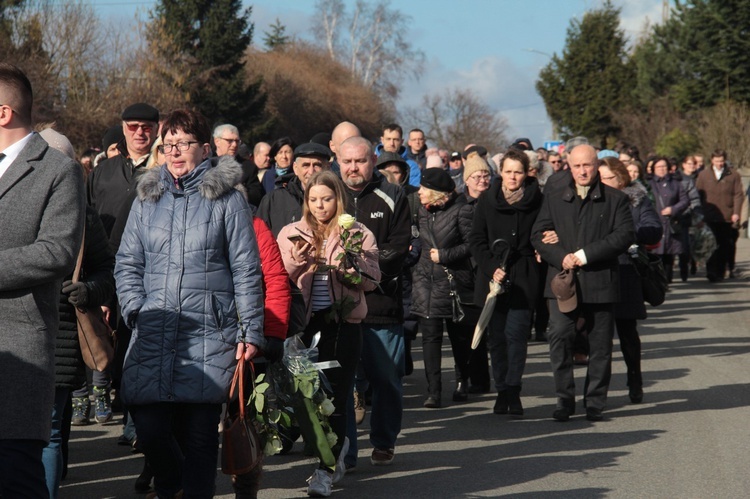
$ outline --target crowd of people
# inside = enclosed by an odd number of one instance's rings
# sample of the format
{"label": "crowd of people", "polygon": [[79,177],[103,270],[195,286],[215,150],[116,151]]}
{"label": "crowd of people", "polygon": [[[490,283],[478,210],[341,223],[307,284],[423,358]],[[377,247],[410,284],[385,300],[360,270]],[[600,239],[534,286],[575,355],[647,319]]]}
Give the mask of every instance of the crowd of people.
{"label": "crowd of people", "polygon": [[[358,426],[369,415],[370,464],[391,466],[402,425],[404,376],[413,375],[415,342],[420,338],[427,386],[423,404],[428,410],[444,407],[442,343],[447,332],[455,367],[452,404],[495,390],[494,414],[523,418],[522,388],[529,340],[548,342],[556,406],[550,413],[556,421],[566,422],[577,412],[574,364],[588,364],[582,409],[589,421],[603,421],[612,369],[613,336],[617,332],[626,365],[630,402],[644,400],[638,321],[647,318],[641,282],[630,255],[640,247],[660,257],[670,283],[676,263],[682,282],[697,274],[691,227],[710,227],[717,246],[704,265],[710,282],[736,277],[735,254],[745,193],[725,150],[712,151],[708,167],[698,153],[677,160],[650,154],[642,161],[637,148],[620,142],[612,149],[599,149],[581,136],[554,150],[536,149],[523,137],[495,155],[476,143],[456,152],[428,147],[424,131],[387,123],[374,141],[362,136],[355,123],[344,122],[299,144],[288,137],[247,145],[234,125],[223,122],[211,128],[203,115],[183,108],[164,114],[145,102],[128,105],[100,144],[78,156],[62,130],[32,126],[32,84],[17,67],[0,63],[0,376],[0,497],[56,497],[67,468],[70,425],[109,422],[114,411],[123,411],[122,443],[145,455],[135,490],[159,498],[214,496],[221,414],[238,360],[279,363],[286,339],[299,333],[304,345],[317,347],[332,402],[333,460],[309,446],[319,460],[308,481],[308,495],[324,498],[358,461]],[[100,308],[117,333],[116,353],[110,369],[85,375],[76,325],[76,309]],[[256,497],[263,468],[233,478],[237,497]],[[284,453],[295,440],[294,431],[284,429]],[[73,275],[77,256],[82,261],[80,275]]]}

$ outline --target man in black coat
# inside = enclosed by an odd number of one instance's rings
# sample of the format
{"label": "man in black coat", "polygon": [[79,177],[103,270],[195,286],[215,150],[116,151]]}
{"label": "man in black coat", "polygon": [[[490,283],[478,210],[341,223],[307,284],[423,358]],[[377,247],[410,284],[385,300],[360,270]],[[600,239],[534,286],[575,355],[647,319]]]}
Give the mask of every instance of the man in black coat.
{"label": "man in black coat", "polygon": [[[567,421],[575,411],[575,391],[573,365],[573,344],[576,333],[576,324],[582,321],[588,334],[590,354],[585,397],[586,415],[590,421],[601,421],[611,375],[611,358],[614,327],[613,306],[619,299],[618,257],[635,241],[634,227],[626,195],[601,183],[597,170],[599,164],[595,149],[588,145],[579,145],[572,150],[569,157],[571,177],[569,182],[554,189],[554,195],[546,195],[541,210],[532,230],[532,244],[549,266],[544,296],[549,298],[550,320],[549,342],[551,363],[554,376],[558,401],[553,417],[559,421]],[[559,301],[553,292],[550,283],[561,270],[572,272],[575,301]],[[547,244],[542,242],[547,231],[554,231],[558,241]]]}

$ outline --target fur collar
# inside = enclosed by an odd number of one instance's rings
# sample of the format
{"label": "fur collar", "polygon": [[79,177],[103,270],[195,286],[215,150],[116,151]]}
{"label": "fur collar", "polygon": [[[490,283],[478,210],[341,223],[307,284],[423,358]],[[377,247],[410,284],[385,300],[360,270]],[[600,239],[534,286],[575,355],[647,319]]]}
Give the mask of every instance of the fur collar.
{"label": "fur collar", "polygon": [[[209,200],[215,200],[229,192],[239,183],[242,173],[241,165],[233,158],[229,156],[223,156],[219,158],[211,158],[200,165],[184,178],[185,191],[188,191],[196,186],[201,196]],[[155,168],[144,173],[138,180],[137,190],[138,196],[141,201],[157,202],[161,197],[166,189],[170,188],[173,181],[165,165],[160,168]]]}
{"label": "fur collar", "polygon": [[640,205],[644,198],[647,196],[648,192],[645,186],[639,182],[635,181],[629,185],[621,191],[628,196],[630,201],[631,206],[635,207]]}

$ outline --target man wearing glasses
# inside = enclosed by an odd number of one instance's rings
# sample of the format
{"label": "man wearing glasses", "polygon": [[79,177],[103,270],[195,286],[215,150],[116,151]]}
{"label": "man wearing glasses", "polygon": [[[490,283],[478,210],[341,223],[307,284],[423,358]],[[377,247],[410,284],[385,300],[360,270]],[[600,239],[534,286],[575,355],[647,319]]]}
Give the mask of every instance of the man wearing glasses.
{"label": "man wearing glasses", "polygon": [[263,189],[258,177],[258,168],[252,160],[244,158],[238,154],[239,145],[243,144],[236,126],[229,124],[222,124],[215,127],[212,135],[215,147],[216,156],[219,157],[227,155],[232,157],[242,166],[242,176],[240,181],[245,187],[247,194],[248,202],[255,207],[259,205],[263,195]]}
{"label": "man wearing glasses", "polygon": [[117,146],[121,154],[101,162],[88,177],[87,195],[89,203],[99,214],[108,235],[112,241],[112,230],[118,217],[127,215],[128,211],[123,211],[123,205],[132,203],[136,180],[144,170],[153,144],[157,137],[159,116],[158,110],[144,102],[128,106],[122,113],[122,126],[125,139]]}

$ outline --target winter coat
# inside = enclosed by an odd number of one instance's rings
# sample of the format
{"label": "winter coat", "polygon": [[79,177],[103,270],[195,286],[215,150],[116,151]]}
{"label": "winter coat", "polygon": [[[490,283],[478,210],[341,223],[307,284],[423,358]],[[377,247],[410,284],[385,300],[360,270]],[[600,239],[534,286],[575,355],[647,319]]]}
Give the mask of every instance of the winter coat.
{"label": "winter coat", "polygon": [[120,154],[103,161],[95,168],[91,172],[86,179],[88,204],[93,207],[100,217],[108,237],[112,234],[113,228],[119,216],[124,213],[123,206],[129,207],[134,199],[137,179],[146,171],[145,166],[148,159],[148,155],[140,160],[137,167],[129,156],[126,149],[120,145]]}
{"label": "winter coat", "polygon": [[726,165],[718,181],[712,166],[708,165],[698,176],[696,183],[703,205],[704,219],[707,223],[730,222],[732,215],[741,215],[741,211],[744,201],[744,197],[741,176]]}
{"label": "winter coat", "polygon": [[[619,301],[619,271],[618,258],[635,240],[635,233],[627,195],[601,183],[599,177],[595,178],[585,199],[578,197],[572,176],[568,175],[568,183],[563,183],[565,177],[554,175],[546,184],[546,194],[532,232],[532,245],[549,265],[544,294],[547,298],[554,298],[550,285],[551,280],[562,268],[562,262],[566,255],[583,249],[588,264],[576,269],[578,303],[615,303]],[[541,243],[544,231],[553,230],[558,234],[559,242],[554,244]]]}
{"label": "winter coat", "polygon": [[[80,281],[86,285],[87,295],[86,308],[99,307],[109,302],[114,294],[115,285],[113,276],[114,264],[114,256],[110,249],[106,233],[99,217],[91,207],[87,207],[84,249]],[[59,307],[60,321],[55,350],[55,386],[61,388],[78,389],[85,380],[85,371],[80,348],[75,310],[68,300],[68,295],[59,292]],[[72,280],[72,272],[64,279]]]}
{"label": "winter coat", "polygon": [[[471,254],[469,240],[469,236],[474,210],[472,206],[466,203],[464,196],[454,193],[448,203],[441,207],[433,207],[428,211],[423,205],[419,209],[419,229],[422,251],[419,260],[413,270],[412,313],[420,317],[429,318],[451,318],[453,308],[448,271],[453,275],[456,290],[462,303],[473,304],[473,270],[470,258]],[[429,255],[432,248],[439,249],[439,263],[434,263]]]}
{"label": "winter coat", "polygon": [[381,324],[400,324],[403,320],[402,289],[401,280],[404,262],[408,254],[411,235],[411,227],[408,201],[402,189],[395,185],[388,183],[382,175],[374,171],[372,179],[361,191],[354,191],[347,188],[348,196],[347,213],[351,214],[374,234],[379,253],[379,265],[381,273],[380,287],[366,294],[368,313],[365,322]]}
{"label": "winter coat", "polygon": [[[656,244],[661,240],[663,228],[660,218],[648,196],[648,191],[641,183],[633,182],[621,191],[629,197],[629,204],[635,230],[637,245],[650,246]],[[615,319],[632,319],[643,320],[647,317],[642,290],[641,279],[636,272],[631,257],[625,252],[618,257],[620,268],[620,301],[615,304]]]}
{"label": "winter coat", "polygon": [[[654,196],[656,210],[662,223],[663,231],[661,243],[658,247],[654,248],[653,253],[663,255],[675,255],[683,252],[682,241],[679,233],[681,229],[681,216],[689,207],[689,200],[679,181],[668,174],[665,178],[652,177],[650,181],[651,190]],[[671,207],[672,213],[668,216],[662,215],[661,211],[667,207]]]}
{"label": "winter coat", "polygon": [[[313,235],[311,230],[305,220],[300,221],[286,226],[281,230],[277,240],[285,267],[290,277],[302,292],[307,310],[308,323],[312,313],[311,300],[313,280],[317,266],[313,255],[309,255],[305,262],[299,263],[292,258],[292,248],[294,243],[287,238],[293,234],[302,234],[308,241],[312,241]],[[377,282],[363,277],[361,284],[355,288],[345,285],[337,270],[328,270],[329,282],[329,296],[332,303],[349,297],[356,305],[349,315],[345,317],[345,322],[352,323],[360,323],[367,316],[367,303],[365,297],[365,292],[375,289]],[[357,258],[357,264],[362,271],[376,280],[380,280],[380,269],[378,265],[378,250],[373,233],[360,223],[355,223],[354,227],[349,230],[350,234],[363,233],[362,247],[363,255]],[[340,236],[340,232],[338,226],[329,234],[324,252],[325,265],[338,266],[340,262],[337,258],[344,250]]]}
{"label": "winter coat", "polygon": [[536,178],[527,177],[524,182],[524,192],[521,200],[513,204],[508,204],[502,191],[501,181],[493,184],[487,192],[480,196],[477,203],[470,237],[471,251],[477,263],[478,270],[474,288],[474,302],[481,305],[490,291],[489,284],[496,269],[502,266],[501,256],[492,252],[492,243],[499,238],[509,242],[510,250],[505,266],[507,276],[505,282],[505,291],[498,301],[498,305],[503,304],[511,308],[532,310],[539,294],[540,273],[541,268],[535,257],[534,249],[531,243],[531,233],[533,225],[541,208],[543,197]]}
{"label": "winter coat", "polygon": [[125,404],[138,405],[163,402],[220,403],[225,400],[234,369],[236,344],[240,342],[251,343],[263,349],[263,302],[260,261],[249,206],[241,193],[233,188],[242,174],[239,164],[230,157],[221,157],[213,169],[209,159],[179,180],[181,190],[165,166],[145,173],[138,182],[138,197],[133,205],[116,259],[115,272],[118,296],[124,318],[133,331],[123,369],[122,396]]}
{"label": "winter coat", "polygon": [[[300,220],[302,216],[302,207],[304,200],[304,191],[300,181],[294,172],[290,174],[277,178],[276,189],[266,194],[262,199],[256,215],[262,219],[271,230],[276,238],[283,227],[289,224]],[[272,170],[269,170],[266,175],[270,174]]]}
{"label": "winter coat", "polygon": [[259,217],[253,217],[253,226],[257,241],[262,269],[263,289],[265,298],[264,303],[264,333],[266,337],[274,337],[282,340],[286,339],[289,322],[291,302],[291,291],[289,283],[289,276],[285,268],[278,245],[271,231]]}
{"label": "winter coat", "polygon": [[51,148],[36,132],[28,140],[15,160],[0,178],[0,380],[0,440],[17,439],[49,440],[54,392],[54,355],[59,323],[58,304],[62,280],[73,270],[81,241],[84,224],[85,193],[82,168],[60,152]]}

